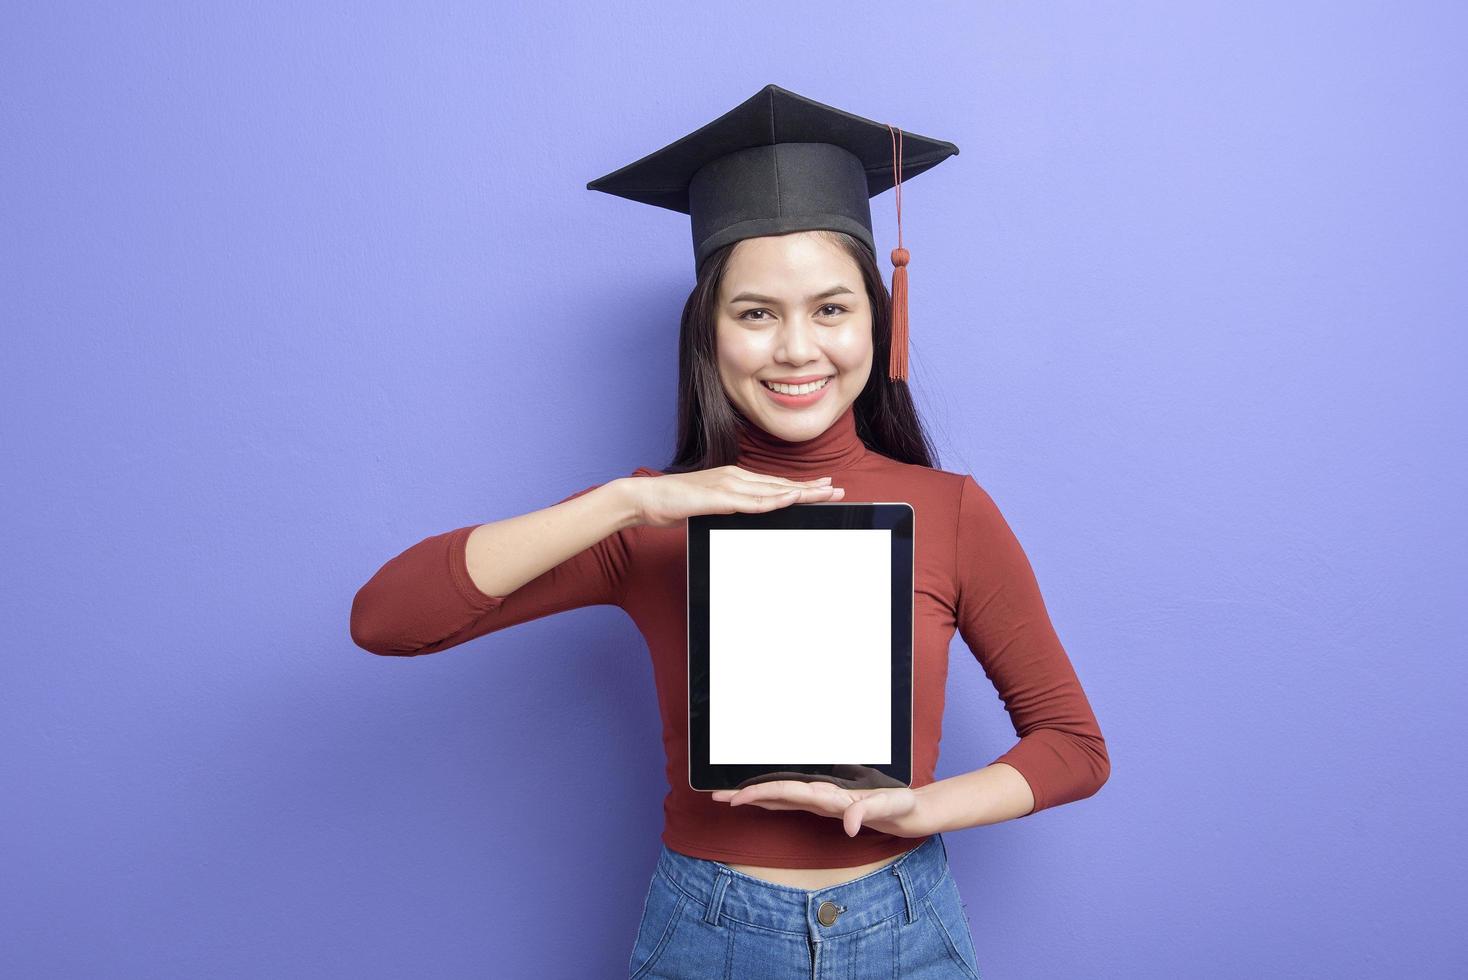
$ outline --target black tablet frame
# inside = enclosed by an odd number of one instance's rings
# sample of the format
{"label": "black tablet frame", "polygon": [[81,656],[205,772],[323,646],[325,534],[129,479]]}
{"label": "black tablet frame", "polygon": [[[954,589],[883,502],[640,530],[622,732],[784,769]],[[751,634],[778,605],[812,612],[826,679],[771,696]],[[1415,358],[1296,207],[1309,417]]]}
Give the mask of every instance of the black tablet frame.
{"label": "black tablet frame", "polygon": [[[732,789],[775,779],[831,782],[849,788],[910,787],[912,778],[914,576],[914,509],[906,502],[839,503],[793,504],[767,512],[697,515],[686,520],[687,560],[687,667],[689,788],[699,792]],[[892,684],[891,763],[864,765],[823,763],[816,761],[784,761],[767,764],[710,764],[709,759],[709,532],[718,529],[883,529],[891,531],[891,644]]]}

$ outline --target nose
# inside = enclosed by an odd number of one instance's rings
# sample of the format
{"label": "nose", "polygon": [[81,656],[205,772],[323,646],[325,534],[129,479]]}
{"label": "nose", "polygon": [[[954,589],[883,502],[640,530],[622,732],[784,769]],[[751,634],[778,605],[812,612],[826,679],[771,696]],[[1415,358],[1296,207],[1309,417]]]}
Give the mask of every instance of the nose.
{"label": "nose", "polygon": [[815,359],[818,349],[812,323],[806,317],[796,316],[785,320],[780,329],[781,331],[775,352],[777,359],[784,363],[799,365]]}

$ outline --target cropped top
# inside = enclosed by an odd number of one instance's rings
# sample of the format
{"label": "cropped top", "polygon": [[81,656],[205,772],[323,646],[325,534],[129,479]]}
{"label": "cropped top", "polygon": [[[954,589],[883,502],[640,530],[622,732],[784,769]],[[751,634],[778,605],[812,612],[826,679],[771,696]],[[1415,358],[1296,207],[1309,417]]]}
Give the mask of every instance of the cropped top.
{"label": "cropped top", "polygon": [[[915,509],[913,789],[933,782],[941,735],[950,642],[957,630],[991,681],[1013,724],[1018,741],[993,760],[1015,767],[1033,791],[1035,812],[1093,795],[1109,777],[1109,756],[1096,718],[1049,617],[1030,563],[996,504],[972,476],[897,461],[868,449],[858,436],[851,406],[822,435],[800,442],[786,442],[754,426],[740,427],[738,465],[754,472],[804,481],[827,475],[846,492],[841,502],[906,501]],[[661,839],[672,850],[708,860],[786,868],[851,868],[897,855],[924,842],[863,827],[849,838],[838,819],[800,810],[769,810],[756,806],[733,808],[689,787],[687,750],[686,529],[639,526],[617,531],[504,596],[486,595],[477,588],[466,569],[466,541],[476,524],[427,537],[386,562],[354,595],[349,632],[359,648],[384,656],[413,656],[439,652],[514,625],[572,608],[606,604],[623,608],[645,639],[651,656],[662,726],[668,786]],[[631,477],[663,477],[659,470],[640,466]],[[563,498],[569,500],[599,487],[598,483]]]}

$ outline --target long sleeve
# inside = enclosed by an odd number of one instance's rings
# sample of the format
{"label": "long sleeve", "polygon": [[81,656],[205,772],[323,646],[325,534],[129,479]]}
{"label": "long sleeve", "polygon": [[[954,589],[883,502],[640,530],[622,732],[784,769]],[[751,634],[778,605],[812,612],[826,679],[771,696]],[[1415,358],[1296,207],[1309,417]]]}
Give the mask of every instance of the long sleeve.
{"label": "long sleeve", "polygon": [[970,476],[964,475],[957,533],[958,629],[994,685],[1012,721],[1019,741],[996,759],[1017,769],[1030,785],[1036,802],[1030,813],[1091,796],[1107,781],[1110,771],[1109,755],[1100,728],[1071,662],[1054,629],[1029,560],[991,496]]}
{"label": "long sleeve", "polygon": [[[504,596],[489,596],[480,591],[468,573],[465,544],[476,525],[468,525],[424,539],[386,562],[356,593],[351,607],[350,634],[355,644],[371,653],[394,656],[411,656],[441,651],[494,631],[573,608],[601,604],[620,605],[629,556],[624,532],[615,532]],[[599,484],[566,496],[559,504],[596,489]]]}

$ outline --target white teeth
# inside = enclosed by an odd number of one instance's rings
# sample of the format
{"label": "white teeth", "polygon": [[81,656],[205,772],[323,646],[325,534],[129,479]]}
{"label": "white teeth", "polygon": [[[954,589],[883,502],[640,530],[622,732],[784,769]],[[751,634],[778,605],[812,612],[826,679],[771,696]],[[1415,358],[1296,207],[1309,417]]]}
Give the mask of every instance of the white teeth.
{"label": "white teeth", "polygon": [[761,382],[771,389],[780,393],[795,395],[810,393],[823,387],[829,382],[830,377],[822,380],[801,385],[787,385],[765,381]]}

